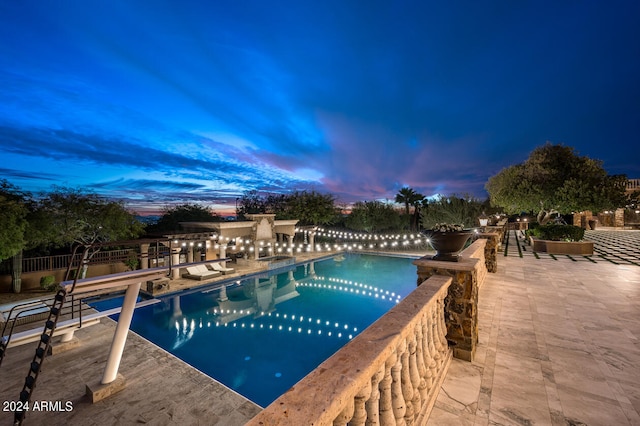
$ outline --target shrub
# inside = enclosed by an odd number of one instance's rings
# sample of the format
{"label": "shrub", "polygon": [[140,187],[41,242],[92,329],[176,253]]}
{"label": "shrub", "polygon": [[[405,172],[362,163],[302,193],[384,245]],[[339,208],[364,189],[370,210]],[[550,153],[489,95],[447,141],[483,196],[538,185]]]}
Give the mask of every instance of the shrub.
{"label": "shrub", "polygon": [[548,224],[535,227],[529,229],[528,235],[544,240],[563,241],[579,241],[583,239],[585,231],[583,228],[571,225],[566,225]]}
{"label": "shrub", "polygon": [[542,226],[537,222],[533,222],[529,223],[528,227],[525,231],[525,236],[528,240],[530,236],[531,237],[541,238],[540,235],[539,227]]}
{"label": "shrub", "polygon": [[130,253],[128,257],[124,262],[124,264],[128,267],[130,271],[133,271],[137,269],[139,264],[139,261],[136,253]]}
{"label": "shrub", "polygon": [[466,228],[473,228],[478,222],[478,218],[483,211],[491,211],[488,207],[487,202],[483,202],[470,195],[465,195],[459,196],[455,194],[447,197],[440,197],[434,200],[424,202],[421,211],[422,223],[423,229],[432,229],[436,223],[460,223]]}
{"label": "shrub", "polygon": [[48,291],[52,291],[56,289],[57,288],[57,284],[55,281],[55,276],[51,275],[46,275],[48,276],[42,276],[40,280],[40,287],[45,290]]}

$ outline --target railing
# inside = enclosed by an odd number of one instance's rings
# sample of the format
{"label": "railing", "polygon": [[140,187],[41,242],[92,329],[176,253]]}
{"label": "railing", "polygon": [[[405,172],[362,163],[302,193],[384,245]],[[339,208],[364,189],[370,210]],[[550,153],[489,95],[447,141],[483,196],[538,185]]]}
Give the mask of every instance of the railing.
{"label": "railing", "polygon": [[[59,255],[30,258],[24,258],[22,262],[22,273],[44,271],[50,271],[60,269],[66,269],[71,259],[71,254]],[[130,253],[137,255],[135,251],[125,250],[100,251],[94,254],[91,260],[91,265],[100,264],[106,264],[125,261],[129,257]],[[4,261],[0,266],[0,273],[10,273],[10,259]],[[79,262],[79,254],[77,254],[75,261]]]}
{"label": "railing", "polygon": [[[33,258],[22,258],[22,272],[33,272],[47,270],[63,269],[66,268],[71,256],[69,255],[60,255],[56,256],[52,256]],[[6,275],[11,273],[12,267],[11,265],[12,259],[6,259],[0,263],[0,275]]]}
{"label": "railing", "polygon": [[452,278],[433,275],[386,314],[355,338],[250,421],[247,425],[325,425],[342,424],[359,425],[372,424],[377,425],[420,424],[425,421],[434,403],[452,356],[445,337],[444,301]]}

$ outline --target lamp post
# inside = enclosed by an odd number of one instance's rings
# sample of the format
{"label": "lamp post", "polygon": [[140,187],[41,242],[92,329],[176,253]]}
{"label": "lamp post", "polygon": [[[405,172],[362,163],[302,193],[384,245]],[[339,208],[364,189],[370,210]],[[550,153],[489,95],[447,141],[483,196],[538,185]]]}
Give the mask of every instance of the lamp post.
{"label": "lamp post", "polygon": [[486,215],[484,211],[483,211],[481,215],[478,217],[481,228],[482,226],[483,232],[485,231],[487,226],[488,226],[489,217],[487,216]]}

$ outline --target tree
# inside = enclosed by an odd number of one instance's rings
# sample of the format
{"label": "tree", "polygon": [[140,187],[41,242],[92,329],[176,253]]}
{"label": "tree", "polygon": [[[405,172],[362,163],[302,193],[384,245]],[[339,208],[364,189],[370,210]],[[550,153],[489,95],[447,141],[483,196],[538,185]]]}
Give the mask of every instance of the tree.
{"label": "tree", "polygon": [[345,220],[346,227],[358,231],[363,231],[371,233],[375,232],[392,231],[398,230],[401,226],[401,218],[398,212],[391,205],[383,203],[379,201],[366,201],[355,203],[349,215]]}
{"label": "tree", "polygon": [[[22,255],[23,250],[49,246],[62,247],[77,244],[88,246],[96,242],[114,241],[119,239],[134,238],[141,234],[143,226],[131,213],[127,212],[122,203],[103,199],[95,194],[59,187],[47,194],[43,194],[39,201],[34,201],[30,194],[25,193],[3,180],[0,184],[0,206],[3,212],[0,228],[0,258],[12,257],[12,286],[14,292],[21,292]],[[87,260],[92,253],[87,252]],[[86,266],[82,273],[86,273]]]}
{"label": "tree", "polygon": [[46,217],[47,224],[50,228],[50,242],[56,246],[66,246],[74,243],[87,244],[91,242],[98,242],[115,241],[121,239],[135,238],[141,234],[144,228],[143,224],[137,220],[133,214],[129,213],[121,202],[108,200],[94,193],[86,192],[82,190],[55,186],[53,190],[47,194],[39,201],[40,214]]}
{"label": "tree", "polygon": [[296,191],[285,197],[284,210],[276,213],[276,219],[298,219],[300,225],[325,225],[333,223],[339,213],[335,205],[335,197],[330,194],[324,194],[314,191]]}
{"label": "tree", "polygon": [[219,222],[223,220],[218,214],[214,213],[211,209],[200,205],[188,203],[172,207],[166,207],[162,215],[156,224],[149,228],[149,232],[158,233],[175,231],[180,230],[180,222]]}
{"label": "tree", "polygon": [[44,196],[39,203],[37,214],[39,218],[38,225],[44,230],[40,237],[57,247],[72,246],[79,246],[84,248],[83,259],[83,265],[80,277],[85,277],[89,259],[100,249],[93,244],[133,238],[140,236],[144,229],[144,225],[136,219],[134,215],[128,212],[120,201],[110,201],[95,194],[79,190],[61,187],[55,187],[53,191]]}
{"label": "tree", "polygon": [[4,179],[0,183],[0,208],[2,212],[0,219],[0,260],[11,257],[12,290],[16,293],[20,293],[21,289],[22,260],[24,250],[31,250],[38,246],[47,244],[51,237],[51,229],[43,219],[43,215],[39,206],[30,193],[24,192]]}
{"label": "tree", "polygon": [[22,256],[23,250],[27,247],[28,243],[29,222],[28,218],[30,207],[32,204],[30,194],[24,193],[16,187],[5,180],[0,180],[0,208],[2,212],[0,216],[0,260],[12,258],[11,266],[12,286],[12,291],[18,294],[21,290]]}
{"label": "tree", "polygon": [[[413,231],[417,230],[418,219],[419,215],[419,208],[420,204],[425,197],[423,195],[416,192],[412,188],[404,187],[399,190],[395,197],[395,202],[401,204],[405,204],[405,214],[409,222],[409,229]],[[414,212],[413,216],[410,216],[410,206],[414,206]]]}
{"label": "tree", "polygon": [[0,215],[0,261],[12,257],[25,248],[26,244],[25,235],[28,225],[27,216],[28,212],[27,203],[27,199],[28,195],[23,193],[16,187],[5,180],[0,180],[0,211],[2,211],[2,215]]}
{"label": "tree", "polygon": [[262,204],[264,207],[264,213],[275,214],[280,218],[284,219],[288,219],[288,217],[284,217],[285,212],[287,208],[288,197],[284,194],[268,194],[264,200],[263,198]]}
{"label": "tree", "polygon": [[257,191],[254,190],[245,192],[240,201],[240,205],[237,212],[239,219],[243,220],[247,214],[258,214],[262,213],[275,214],[277,219],[298,219],[301,225],[319,225],[332,223],[336,218],[339,213],[335,205],[335,197],[330,194],[324,194],[314,191],[298,191],[288,194],[270,194],[265,197],[259,195]]}
{"label": "tree", "polygon": [[574,211],[590,210],[596,212],[623,206],[626,200],[624,192],[626,177],[622,175],[610,175],[603,169],[601,161],[578,155],[572,147],[548,143],[543,146],[536,148],[525,162],[504,169],[490,178],[485,186],[489,194],[492,205],[501,207],[509,214],[524,212],[538,211],[538,221],[545,224],[556,214],[568,214]]}
{"label": "tree", "polygon": [[466,229],[475,226],[477,219],[483,211],[485,211],[488,203],[481,201],[470,195],[466,194],[461,196],[454,194],[446,197],[442,196],[432,200],[424,200],[422,210],[423,214],[422,223],[424,227],[430,229],[437,223],[463,224]]}
{"label": "tree", "polygon": [[239,205],[236,212],[238,220],[245,220],[247,214],[257,214],[266,213],[266,209],[265,200],[259,194],[255,189],[250,191],[246,191],[239,200]]}

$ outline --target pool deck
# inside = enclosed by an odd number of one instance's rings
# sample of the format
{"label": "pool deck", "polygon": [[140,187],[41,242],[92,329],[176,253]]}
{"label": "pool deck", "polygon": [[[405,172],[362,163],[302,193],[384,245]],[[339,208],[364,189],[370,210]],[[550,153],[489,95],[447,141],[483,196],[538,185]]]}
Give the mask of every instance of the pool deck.
{"label": "pool deck", "polygon": [[[479,293],[479,342],[476,359],[472,362],[453,360],[429,420],[429,425],[640,425],[640,290],[640,231],[626,231],[617,233],[605,232],[589,233],[588,237],[596,241],[610,239],[610,247],[597,247],[597,251],[615,253],[615,263],[600,257],[595,263],[584,258],[541,255],[539,259],[525,251],[521,258],[516,250],[509,250],[509,256],[498,255],[498,273],[489,274]],[[510,246],[517,244],[512,232]]]}
{"label": "pool deck", "polygon": [[[497,274],[489,274],[480,292],[479,345],[474,362],[453,361],[429,421],[430,425],[640,425],[640,316],[640,231],[623,231],[610,235],[608,246],[622,244],[629,262],[607,260],[606,255],[593,261],[583,259],[536,257],[526,252],[520,257],[512,244],[506,257],[499,253]],[[115,325],[110,319],[102,319],[101,323],[75,333],[83,343],[79,348],[45,358],[33,400],[71,402],[74,410],[67,412],[44,411],[28,413],[24,424],[81,425],[151,424],[156,425],[242,425],[260,410],[258,406],[133,333],[129,334],[120,369],[127,381],[126,389],[93,405],[85,395],[85,385],[101,378]],[[9,349],[0,371],[0,402],[17,400],[35,347],[30,344]],[[171,284],[171,292],[211,283],[175,279]],[[10,424],[13,414],[2,411],[0,415],[0,424]],[[234,278],[254,271],[238,268]],[[311,258],[316,255],[295,256],[299,262]]]}

